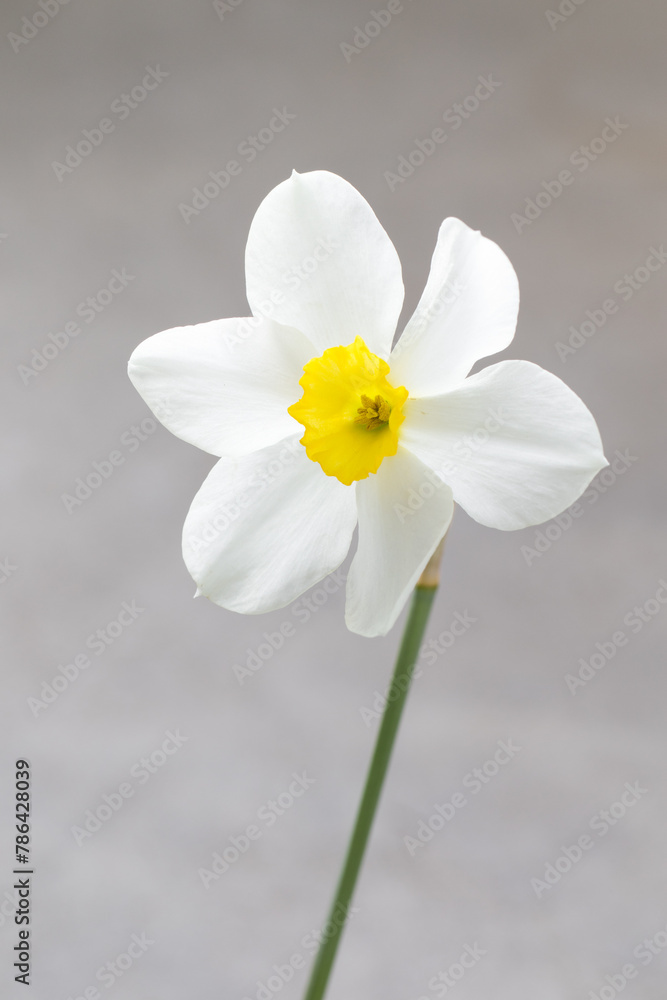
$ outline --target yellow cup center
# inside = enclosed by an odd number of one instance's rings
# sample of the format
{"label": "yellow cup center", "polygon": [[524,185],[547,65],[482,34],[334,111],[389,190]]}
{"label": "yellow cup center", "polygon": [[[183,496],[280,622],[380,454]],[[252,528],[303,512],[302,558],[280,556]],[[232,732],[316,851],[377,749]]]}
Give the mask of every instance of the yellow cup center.
{"label": "yellow cup center", "polygon": [[330,348],[306,364],[300,383],[304,391],[300,400],[288,408],[288,412],[305,427],[305,432],[301,440],[310,459],[320,464],[324,472],[348,485],[377,471],[384,458],[395,455],[398,447],[398,430],[404,419],[402,408],[409,394],[404,387],[394,387],[387,380],[389,365],[369,350],[360,336],[350,345]]}

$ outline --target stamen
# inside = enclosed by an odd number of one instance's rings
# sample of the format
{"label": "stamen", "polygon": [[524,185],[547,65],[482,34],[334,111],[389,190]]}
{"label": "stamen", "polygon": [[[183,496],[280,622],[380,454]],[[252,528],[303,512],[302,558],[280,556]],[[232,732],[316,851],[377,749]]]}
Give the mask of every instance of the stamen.
{"label": "stamen", "polygon": [[387,424],[391,413],[391,407],[387,400],[378,394],[374,399],[362,393],[361,400],[363,406],[357,409],[357,413],[361,415],[354,419],[356,423],[361,423],[366,425],[366,429],[370,430]]}

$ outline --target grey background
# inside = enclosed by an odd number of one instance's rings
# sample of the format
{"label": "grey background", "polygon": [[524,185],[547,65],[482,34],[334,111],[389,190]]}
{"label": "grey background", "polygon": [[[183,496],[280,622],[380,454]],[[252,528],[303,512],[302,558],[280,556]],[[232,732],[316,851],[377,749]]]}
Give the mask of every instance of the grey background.
{"label": "grey background", "polygon": [[[13,761],[27,755],[34,771],[33,988],[35,1000],[73,1000],[94,985],[115,1000],[250,1000],[292,954],[311,958],[303,937],[324,919],[375,734],[360,714],[386,686],[401,627],[382,640],[364,640],[345,631],[341,587],[304,623],[291,607],[264,617],[240,617],[199,600],[180,557],[180,525],[213,460],[158,428],[132,453],[120,441],[149,414],[125,376],[127,357],[143,338],[165,327],[246,313],[242,251],[259,200],[291,171],[325,168],[343,175],[368,198],[399,251],[405,272],[407,319],[423,288],[439,222],[455,214],[502,245],[518,271],[523,299],[516,339],[503,357],[529,359],[561,375],[597,415],[608,457],[629,448],[630,467],[582,501],[582,514],[529,564],[520,547],[534,546],[536,531],[494,533],[456,512],[428,638],[447,630],[457,611],[478,620],[415,682],[357,897],[328,996],[334,1000],[414,1000],[439,996],[428,982],[476,944],[486,953],[454,989],[467,1000],[575,1000],[595,994],[629,961],[639,970],[623,991],[628,998],[662,999],[667,955],[643,965],[632,951],[667,926],[663,609],[633,635],[622,619],[654,596],[667,567],[664,522],[665,268],[623,303],[612,287],[667,239],[664,39],[667,11],[658,0],[586,0],[552,28],[546,1],[411,0],[367,47],[346,60],[341,49],[383,4],[244,0],[221,18],[210,2],[71,0],[14,52],[9,37],[40,9],[36,3],[7,0],[1,16],[4,163],[0,245],[4,288],[2,368],[4,515],[0,557],[15,568],[0,586],[3,620],[0,981],[3,996],[26,996],[10,968],[16,931],[11,918]],[[201,214],[185,225],[178,207],[271,118],[275,106],[297,117]],[[403,842],[508,738],[523,749],[413,858]],[[80,164],[59,182],[52,165],[156,64],[169,76]],[[521,234],[510,219],[616,116],[629,127]],[[95,834],[77,846],[72,830],[177,728],[188,739]],[[36,718],[28,702],[131,600],[145,611]],[[135,277],[28,385],[20,370],[109,280],[114,267]],[[197,872],[253,821],[263,836],[206,891]],[[631,638],[574,696],[563,678],[620,628]],[[449,133],[445,143],[392,192],[384,175],[439,125]],[[596,845],[539,899],[530,882],[587,831]],[[126,461],[70,514],[61,497],[119,447]],[[611,295],[620,309],[563,362],[555,346]],[[286,620],[296,633],[241,686],[233,670]],[[269,830],[256,813],[304,771],[316,782]],[[647,790],[604,838],[591,833],[590,820],[619,799],[627,781]],[[480,73],[501,84],[457,130],[443,125],[442,114],[474,92]],[[111,987],[96,980],[96,971],[126,951],[133,933],[155,942]],[[300,998],[308,975],[300,969],[275,996]]]}

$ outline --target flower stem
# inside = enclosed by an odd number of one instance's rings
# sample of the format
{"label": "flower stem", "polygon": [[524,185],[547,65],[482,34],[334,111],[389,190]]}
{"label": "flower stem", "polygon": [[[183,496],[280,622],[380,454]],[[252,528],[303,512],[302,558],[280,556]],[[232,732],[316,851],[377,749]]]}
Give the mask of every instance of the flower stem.
{"label": "flower stem", "polygon": [[327,935],[322,942],[314,964],[304,1000],[323,1000],[350,905],[383,785],[418,653],[438,584],[437,571],[433,574],[433,562],[439,562],[442,550],[440,546],[413,592],[411,605],[374,751],[344,864],[326,926]]}

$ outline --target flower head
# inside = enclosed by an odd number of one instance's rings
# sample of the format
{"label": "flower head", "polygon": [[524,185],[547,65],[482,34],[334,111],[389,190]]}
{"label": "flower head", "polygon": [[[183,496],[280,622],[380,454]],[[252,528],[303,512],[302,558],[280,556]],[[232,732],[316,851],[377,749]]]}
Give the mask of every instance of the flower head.
{"label": "flower head", "polygon": [[455,500],[479,523],[509,531],[548,521],[573,503],[606,462],[595,420],[583,403],[559,378],[526,361],[503,361],[469,376],[475,361],[507,348],[514,335],[519,304],[518,281],[510,262],[498,246],[453,217],[442,222],[423,298],[392,351],[392,343],[404,295],[400,264],[394,246],[364,198],[345,180],[323,170],[291,177],[268,194],[253,219],[246,249],[247,293],[253,316],[172,329],[152,336],[137,347],[129,362],[129,378],[169,431],[219,458],[194,500],[184,524],[182,553],[200,592],[227,609],[254,614],[282,607],[341,565],[358,525],[358,543],[347,581],[346,621],[351,630],[371,637],[389,631],[429,559],[450,525]]}

